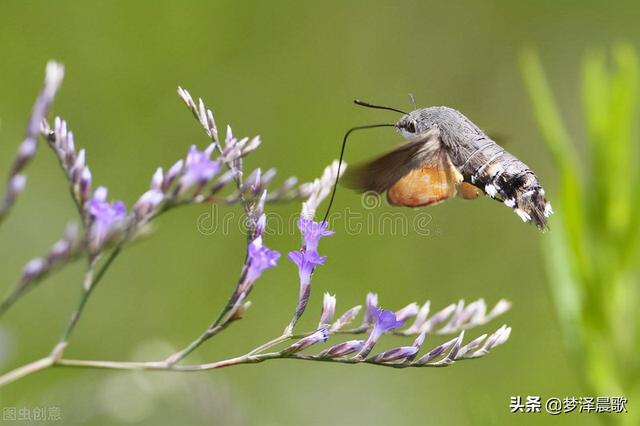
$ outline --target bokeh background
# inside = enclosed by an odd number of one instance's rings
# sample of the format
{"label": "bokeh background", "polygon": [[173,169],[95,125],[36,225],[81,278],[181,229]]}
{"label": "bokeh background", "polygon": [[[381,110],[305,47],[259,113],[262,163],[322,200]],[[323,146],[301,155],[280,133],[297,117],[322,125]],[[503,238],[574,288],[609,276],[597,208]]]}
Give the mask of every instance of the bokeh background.
{"label": "bokeh background", "polygon": [[[41,84],[45,62],[53,57],[66,65],[66,78],[53,110],[69,120],[79,146],[87,149],[94,180],[130,206],[145,189],[156,166],[170,166],[192,144],[205,145],[207,141],[174,92],[179,84],[205,99],[216,114],[219,126],[230,123],[238,135],[262,135],[264,145],[246,161],[250,167],[277,167],[281,179],[291,175],[312,180],[337,153],[343,132],[352,125],[396,121],[395,113],[358,108],[350,102],[356,97],[409,110],[408,92],[414,94],[419,106],[446,105],[459,109],[486,131],[501,135],[508,148],[535,170],[553,200],[556,176],[537,129],[518,67],[518,53],[525,45],[538,48],[570,131],[578,141],[582,138],[578,70],[584,50],[620,41],[640,42],[637,2],[382,1],[274,2],[190,1],[29,2],[6,0],[0,3],[0,168],[5,174],[24,131],[25,120]],[[65,424],[221,424],[228,425],[413,424],[597,424],[595,415],[509,414],[509,397],[517,395],[582,396],[581,378],[566,351],[550,297],[539,242],[548,236],[523,223],[508,209],[484,198],[475,202],[455,200],[429,209],[429,235],[350,235],[340,230],[321,245],[330,260],[316,273],[310,313],[316,313],[324,290],[337,294],[339,309],[362,302],[367,291],[378,291],[383,307],[399,308],[411,301],[431,300],[434,307],[484,297],[490,305],[503,297],[513,302],[512,310],[486,330],[495,329],[504,321],[514,328],[510,341],[486,358],[443,369],[404,370],[277,361],[199,374],[139,373],[87,370],[53,369],[33,375],[0,390],[2,407],[60,406]],[[132,247],[119,259],[95,293],[66,354],[71,357],[102,359],[157,359],[186,344],[202,331],[225,301],[241,265],[244,243],[241,232],[202,234],[195,224],[208,207],[191,207],[161,218],[154,236]],[[75,212],[54,157],[43,146],[29,170],[29,187],[0,231],[0,291],[9,291],[27,260],[46,251]],[[53,346],[77,301],[82,271],[79,263],[54,276],[16,305],[0,322],[0,365],[3,371],[44,355]],[[191,359],[205,361],[241,353],[280,333],[289,318],[298,289],[296,268],[284,259],[278,268],[265,274],[252,295],[254,304],[246,318],[201,348]],[[355,135],[347,153],[347,162],[356,163],[390,148],[401,139],[389,129]],[[335,210],[362,210],[359,196],[342,189],[338,193]],[[269,237],[269,244],[284,253],[300,244],[294,232]],[[286,216],[296,214],[299,204],[272,206],[273,211]],[[410,219],[425,211],[401,210]],[[375,216],[393,209],[383,205],[373,211]]]}

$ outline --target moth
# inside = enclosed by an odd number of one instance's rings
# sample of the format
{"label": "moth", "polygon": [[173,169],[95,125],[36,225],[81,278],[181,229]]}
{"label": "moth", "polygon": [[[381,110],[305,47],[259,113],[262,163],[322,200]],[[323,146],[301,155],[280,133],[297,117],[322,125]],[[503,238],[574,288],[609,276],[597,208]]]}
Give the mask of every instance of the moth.
{"label": "moth", "polygon": [[473,200],[483,193],[511,208],[525,222],[532,222],[541,230],[547,229],[547,219],[553,212],[551,205],[545,198],[545,193],[535,174],[528,166],[495,142],[470,120],[456,109],[443,106],[416,109],[408,113],[393,108],[377,106],[360,101],[355,101],[360,105],[396,111],[404,114],[394,126],[407,141],[400,147],[367,163],[346,172],[344,179],[346,186],[361,192],[386,193],[389,203],[397,206],[418,207],[435,205],[455,196]]}

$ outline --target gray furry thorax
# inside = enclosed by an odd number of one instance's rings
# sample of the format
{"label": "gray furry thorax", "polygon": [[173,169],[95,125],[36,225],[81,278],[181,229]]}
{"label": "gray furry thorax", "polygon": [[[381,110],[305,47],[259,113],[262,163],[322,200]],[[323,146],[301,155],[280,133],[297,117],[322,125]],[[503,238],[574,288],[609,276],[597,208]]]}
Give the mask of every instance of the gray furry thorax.
{"label": "gray furry thorax", "polygon": [[[435,106],[415,110],[405,115],[398,121],[397,126],[405,137],[408,137],[428,131],[436,127],[439,129],[441,138],[445,145],[454,150],[461,144],[468,143],[478,139],[487,138],[481,129],[460,112],[455,109],[444,106]],[[411,122],[414,124],[416,132],[412,134],[406,131]]]}

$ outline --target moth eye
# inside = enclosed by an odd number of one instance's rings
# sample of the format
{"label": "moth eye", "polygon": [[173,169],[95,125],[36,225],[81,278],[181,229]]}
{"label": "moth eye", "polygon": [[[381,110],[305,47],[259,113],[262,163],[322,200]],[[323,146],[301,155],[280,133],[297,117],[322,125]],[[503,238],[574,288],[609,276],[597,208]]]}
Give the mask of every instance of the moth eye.
{"label": "moth eye", "polygon": [[406,127],[408,132],[413,133],[417,132],[416,131],[415,123],[413,122],[409,122]]}

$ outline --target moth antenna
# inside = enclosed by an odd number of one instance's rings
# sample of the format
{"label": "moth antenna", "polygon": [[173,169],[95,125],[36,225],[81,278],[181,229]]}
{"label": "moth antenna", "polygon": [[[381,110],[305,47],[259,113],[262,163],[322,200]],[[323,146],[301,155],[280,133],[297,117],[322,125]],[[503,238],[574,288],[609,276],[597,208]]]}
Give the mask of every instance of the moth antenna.
{"label": "moth antenna", "polygon": [[408,95],[414,109],[415,110],[417,109],[417,105],[413,94],[411,93],[408,94]]}
{"label": "moth antenna", "polygon": [[376,109],[381,109],[393,111],[398,112],[404,114],[409,114],[406,112],[392,107],[376,105],[363,101],[356,99],[354,101],[355,104],[366,107]]}
{"label": "moth antenna", "polygon": [[[343,161],[346,145],[347,140],[351,133],[357,130],[361,130],[374,128],[385,127],[395,127],[395,124],[375,124],[371,125],[356,126],[351,128],[344,135],[339,158],[338,168],[336,174],[336,178],[333,187],[329,203],[322,222],[326,223],[328,217],[333,204],[337,188],[337,186],[340,176],[341,166]],[[387,109],[389,108],[377,107],[375,108],[380,108]]]}

